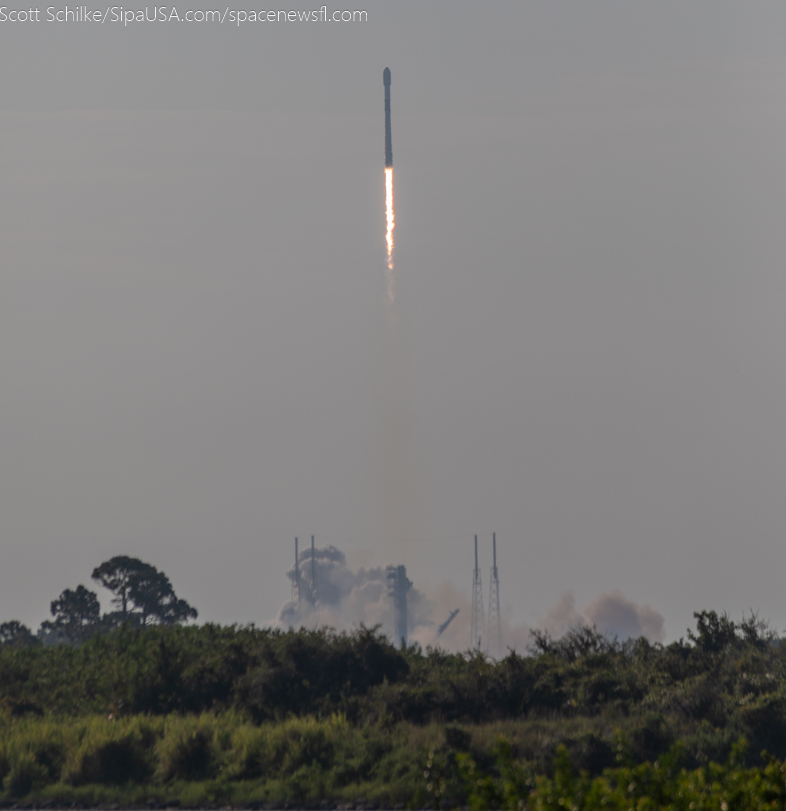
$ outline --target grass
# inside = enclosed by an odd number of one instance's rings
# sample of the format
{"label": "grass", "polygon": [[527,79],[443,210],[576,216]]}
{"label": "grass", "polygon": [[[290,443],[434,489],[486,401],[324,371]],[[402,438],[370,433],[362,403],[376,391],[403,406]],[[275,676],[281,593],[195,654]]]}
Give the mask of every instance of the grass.
{"label": "grass", "polygon": [[109,718],[96,716],[76,719],[0,718],[0,775],[3,799],[92,806],[116,803],[127,806],[178,801],[184,806],[225,805],[246,806],[252,803],[305,803],[321,801],[354,802],[359,799],[390,805],[405,803],[414,793],[427,746],[440,744],[439,728],[424,729],[401,725],[389,730],[379,727],[353,727],[339,714],[323,721],[307,717],[258,726],[231,712],[217,715]]}
{"label": "grass", "polygon": [[435,807],[429,786],[440,785],[442,808],[466,805],[466,784],[457,765],[464,753],[485,773],[496,773],[499,739],[507,739],[519,768],[532,775],[553,774],[555,756],[562,746],[573,769],[595,775],[626,762],[654,761],[646,747],[657,753],[681,736],[685,751],[725,746],[726,731],[708,726],[685,739],[686,730],[665,727],[662,718],[605,714],[590,718],[535,718],[476,724],[440,724],[378,723],[354,726],[340,713],[324,719],[305,717],[258,724],[236,711],[217,714],[146,716],[35,717],[0,714],[0,797],[4,804],[16,803],[87,807],[105,806],[140,807],[177,803],[183,807],[316,806],[326,803],[364,807]]}

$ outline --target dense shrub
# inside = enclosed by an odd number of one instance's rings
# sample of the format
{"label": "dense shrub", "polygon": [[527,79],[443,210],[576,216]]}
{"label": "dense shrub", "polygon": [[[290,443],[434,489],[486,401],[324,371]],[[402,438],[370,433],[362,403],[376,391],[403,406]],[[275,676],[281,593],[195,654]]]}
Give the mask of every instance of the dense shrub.
{"label": "dense shrub", "polygon": [[78,773],[73,776],[73,782],[78,783],[122,784],[130,782],[145,782],[151,774],[149,760],[140,741],[131,736],[127,736],[121,739],[108,741],[83,753],[79,765]]}
{"label": "dense shrub", "polygon": [[[707,611],[697,615],[697,632],[665,647],[642,639],[620,643],[585,627],[557,641],[544,634],[535,636],[532,649],[494,662],[477,652],[450,654],[440,650],[397,649],[375,630],[362,628],[350,634],[320,630],[285,631],[238,627],[120,628],[76,646],[0,646],[0,779],[6,799],[42,792],[60,802],[124,796],[134,787],[155,786],[159,792],[181,792],[183,802],[225,804],[234,798],[310,803],[319,799],[365,798],[368,802],[434,802],[421,778],[425,770],[441,788],[439,803],[464,803],[458,755],[467,755],[482,774],[495,775],[501,768],[492,753],[500,734],[507,738],[518,776],[557,775],[561,756],[574,772],[598,778],[610,767],[662,763],[678,742],[682,768],[695,769],[726,761],[740,736],[751,741],[745,765],[765,768],[770,756],[786,759],[786,646],[754,618],[738,623]],[[134,801],[145,803],[145,788]]]}
{"label": "dense shrub", "polygon": [[712,763],[705,767],[689,770],[680,767],[685,753],[677,746],[658,762],[607,769],[601,777],[593,777],[585,772],[577,774],[564,747],[557,752],[553,776],[535,775],[515,760],[512,747],[505,740],[498,743],[494,769],[484,771],[467,755],[458,755],[459,768],[466,794],[473,811],[484,811],[491,808],[518,811],[525,807],[548,811],[563,811],[568,808],[595,811],[606,809],[713,809],[741,811],[764,811],[768,809],[782,809],[786,803],[786,788],[783,777],[786,766],[782,761],[770,760],[764,766],[745,769],[742,765],[747,744],[743,739],[734,746],[725,764]]}
{"label": "dense shrub", "polygon": [[[764,759],[759,766],[744,768],[745,749],[729,738],[730,731],[703,727],[644,764],[634,762],[636,745],[658,751],[673,731],[660,725],[656,717],[619,719],[620,725],[611,729],[603,719],[531,719],[480,725],[352,724],[340,714],[325,719],[299,718],[257,726],[233,713],[217,715],[125,718],[115,722],[98,716],[74,721],[15,719],[1,723],[3,748],[11,753],[3,787],[5,800],[80,806],[118,803],[137,807],[151,799],[158,805],[177,800],[185,807],[274,804],[290,803],[312,808],[324,801],[388,807],[405,804],[414,808],[459,807],[520,809],[519,802],[556,811],[575,805],[587,811],[603,808],[657,807],[722,809],[781,808],[786,797],[782,762]],[[66,761],[60,783],[36,757],[36,744],[48,736],[57,742]],[[777,799],[781,790],[781,805],[766,804]]]}
{"label": "dense shrub", "polygon": [[179,726],[173,733],[164,738],[160,745],[159,754],[160,761],[159,772],[164,780],[202,781],[212,777],[218,768],[217,755],[214,738],[214,731],[209,724],[197,723]]}
{"label": "dense shrub", "polygon": [[24,753],[13,762],[3,784],[6,792],[10,798],[20,798],[30,793],[33,789],[41,787],[52,781],[46,767],[36,762],[35,758],[29,753]]}
{"label": "dense shrub", "polygon": [[382,718],[425,724],[431,721],[480,723],[508,718],[653,713],[697,723],[702,721],[719,728],[744,711],[743,727],[754,741],[763,740],[773,753],[786,756],[786,737],[778,728],[783,711],[757,713],[756,707],[772,706],[786,675],[786,648],[752,619],[738,625],[709,611],[697,615],[697,632],[688,643],[681,640],[665,647],[641,639],[622,644],[588,629],[577,629],[558,641],[539,633],[528,656],[514,653],[495,663],[478,654],[450,654],[437,650],[398,650],[376,631],[362,628],[352,634],[213,626],[138,629],[123,627],[78,646],[0,647],[0,706],[16,716],[99,713],[116,715],[219,712],[233,709],[248,713],[256,722],[308,715],[327,717],[341,711],[352,723]]}

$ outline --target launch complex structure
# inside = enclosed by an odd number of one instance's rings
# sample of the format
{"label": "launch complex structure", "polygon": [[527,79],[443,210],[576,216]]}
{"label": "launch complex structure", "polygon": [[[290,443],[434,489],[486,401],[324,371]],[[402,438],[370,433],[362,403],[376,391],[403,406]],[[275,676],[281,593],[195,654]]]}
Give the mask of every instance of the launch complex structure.
{"label": "launch complex structure", "polygon": [[[407,576],[406,567],[402,565],[388,565],[385,572],[386,593],[391,605],[393,617],[393,629],[392,640],[406,648],[408,636],[408,594],[413,585]],[[291,588],[291,602],[296,607],[298,619],[302,616],[302,604],[305,602],[313,608],[317,608],[319,596],[316,566],[315,536],[311,535],[311,545],[310,564],[305,567],[308,575],[304,578],[301,572],[301,559],[299,551],[299,538],[295,537],[295,564]],[[457,609],[440,628],[438,634],[439,636],[458,612]]]}
{"label": "launch complex structure", "polygon": [[301,576],[299,561],[298,538],[295,538],[295,565],[294,576],[292,583],[291,601],[298,607],[298,615],[300,612],[301,600],[304,600],[313,606],[316,606],[318,593],[317,592],[316,564],[315,551],[315,539],[313,535],[311,537],[311,555],[310,578],[304,582]]}
{"label": "launch complex structure", "polygon": [[[498,572],[496,550],[496,533],[492,534],[493,563],[490,573],[490,587],[488,613],[487,618],[484,612],[481,571],[478,562],[478,536],[474,535],[474,563],[472,586],[472,604],[470,642],[470,650],[481,651],[494,658],[500,658],[503,653],[503,646],[500,603],[500,584]],[[392,628],[387,628],[386,632],[396,646],[406,647],[408,643],[409,620],[408,611],[409,593],[413,586],[407,575],[405,565],[388,565],[385,570],[385,589],[392,620]],[[315,538],[312,534],[310,554],[306,553],[301,557],[299,550],[299,539],[295,537],[295,564],[291,588],[291,601],[295,608],[298,621],[303,615],[304,602],[311,610],[319,606],[319,595],[316,560]],[[437,628],[437,639],[441,636],[459,612],[456,608]]]}
{"label": "launch complex structure", "polygon": [[[474,565],[472,585],[472,604],[470,646],[472,650],[480,650],[485,640],[485,652],[489,655],[499,659],[503,652],[501,620],[499,581],[496,552],[496,532],[492,534],[493,551],[493,564],[491,568],[488,616],[488,622],[486,626],[484,614],[481,573],[478,563],[478,536],[474,535]],[[483,635],[484,625],[486,629],[486,637],[484,641]]]}
{"label": "launch complex structure", "polygon": [[405,566],[401,565],[395,566],[389,565],[386,569],[387,594],[392,604],[394,619],[394,643],[399,644],[403,647],[407,647],[408,615],[408,593],[413,584],[407,577]]}

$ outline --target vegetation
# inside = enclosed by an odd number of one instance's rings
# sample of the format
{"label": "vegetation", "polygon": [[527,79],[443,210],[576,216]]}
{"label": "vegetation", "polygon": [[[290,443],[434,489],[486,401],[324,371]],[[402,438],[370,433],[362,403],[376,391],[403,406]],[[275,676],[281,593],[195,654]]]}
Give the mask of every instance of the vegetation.
{"label": "vegetation", "polygon": [[484,811],[491,808],[517,810],[526,807],[546,811],[628,809],[669,809],[689,811],[700,809],[724,811],[758,811],[786,808],[785,764],[772,757],[763,767],[744,768],[743,762],[747,743],[743,739],[732,751],[726,764],[714,764],[689,771],[679,766],[681,751],[677,745],[660,760],[635,766],[629,765],[606,770],[602,777],[592,777],[585,772],[577,776],[571,766],[566,750],[562,747],[557,752],[553,777],[534,775],[516,763],[509,745],[502,740],[497,748],[497,775],[491,776],[480,772],[471,757],[458,753],[457,760],[472,811]]}
{"label": "vegetation", "polygon": [[112,602],[120,610],[107,616],[110,625],[131,622],[145,627],[152,622],[165,625],[175,625],[198,617],[197,611],[184,600],[177,597],[167,576],[153,566],[138,559],[125,556],[116,556],[95,568],[91,577],[114,594]]}
{"label": "vegetation", "polygon": [[29,645],[39,641],[45,644],[79,644],[96,635],[109,632],[121,626],[144,627],[153,624],[172,626],[182,624],[197,618],[198,612],[184,600],[177,597],[168,577],[153,566],[138,559],[125,556],[116,556],[93,569],[92,578],[113,594],[111,601],[118,610],[102,615],[98,595],[80,584],[75,590],[65,589],[58,598],[50,603],[50,611],[53,619],[42,622],[36,638],[28,628],[16,620],[0,624],[0,644]]}
{"label": "vegetation", "polygon": [[[535,633],[531,650],[493,662],[478,654],[395,648],[375,629],[360,628],[352,634],[232,627],[126,623],[76,644],[42,645],[17,622],[0,625],[0,777],[3,801],[138,805],[180,802],[187,805],[314,804],[325,801],[373,806],[508,808],[590,808],[724,808],[784,808],[782,760],[786,755],[786,645],[754,616],[738,623],[714,612],[701,612],[687,638],[662,647],[642,639],[621,643],[583,627],[558,640]],[[118,612],[140,613],[130,592],[117,588]]]}

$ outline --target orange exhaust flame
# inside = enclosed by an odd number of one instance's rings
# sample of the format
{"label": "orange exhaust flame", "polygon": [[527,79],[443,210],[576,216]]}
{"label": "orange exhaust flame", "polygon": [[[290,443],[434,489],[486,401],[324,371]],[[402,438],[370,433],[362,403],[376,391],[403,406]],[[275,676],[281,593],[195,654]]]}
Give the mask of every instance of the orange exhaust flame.
{"label": "orange exhaust flame", "polygon": [[393,303],[395,298],[394,287],[394,276],[392,272],[394,267],[393,256],[394,243],[393,234],[395,222],[393,203],[393,168],[388,166],[385,171],[386,207],[386,221],[387,227],[386,232],[387,254],[387,296],[389,303]]}

